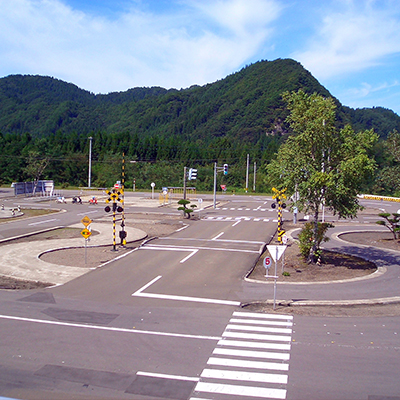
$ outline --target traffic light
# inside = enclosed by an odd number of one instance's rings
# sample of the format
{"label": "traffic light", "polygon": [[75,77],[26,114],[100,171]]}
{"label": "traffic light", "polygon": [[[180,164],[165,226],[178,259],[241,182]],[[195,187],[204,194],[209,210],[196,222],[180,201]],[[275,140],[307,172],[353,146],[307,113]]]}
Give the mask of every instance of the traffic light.
{"label": "traffic light", "polygon": [[228,164],[224,164],[223,167],[223,171],[224,175],[227,175],[228,173]]}
{"label": "traffic light", "polygon": [[188,178],[189,180],[193,180],[197,179],[197,169],[190,168],[188,174]]}

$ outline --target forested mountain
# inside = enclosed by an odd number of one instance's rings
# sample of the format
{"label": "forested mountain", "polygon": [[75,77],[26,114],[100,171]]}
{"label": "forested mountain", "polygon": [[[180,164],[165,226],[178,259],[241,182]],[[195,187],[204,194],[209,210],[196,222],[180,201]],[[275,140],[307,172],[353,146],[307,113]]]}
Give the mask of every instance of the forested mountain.
{"label": "forested mountain", "polygon": [[[86,178],[86,161],[89,136],[93,137],[93,152],[95,181],[99,185],[109,185],[112,178],[110,168],[106,171],[102,164],[111,158],[118,157],[124,152],[130,160],[158,162],[174,162],[181,165],[189,162],[206,166],[213,161],[222,160],[233,165],[226,183],[235,185],[235,179],[243,174],[243,161],[248,153],[260,165],[271,159],[282,141],[290,132],[285,120],[287,113],[282,97],[282,92],[302,89],[308,93],[316,92],[325,96],[331,95],[317,80],[296,61],[287,58],[273,61],[263,61],[247,66],[240,71],[214,83],[180,90],[167,90],[159,87],[143,88],[134,88],[127,91],[96,95],[71,84],[50,77],[13,75],[0,79],[0,149],[1,153],[0,180],[6,182],[28,178],[24,174],[24,161],[29,151],[35,151],[49,158],[50,162],[45,175],[59,183],[66,182],[83,185]],[[400,117],[390,110],[379,108],[356,110],[343,106],[336,98],[338,127],[350,122],[356,130],[373,128],[383,139],[394,129],[400,130]],[[171,171],[167,185],[179,183],[179,174]],[[210,176],[203,181],[204,188],[208,188],[212,175],[207,172]],[[143,179],[146,185],[151,176]],[[161,173],[168,174],[164,166]],[[73,158],[74,165],[67,164]]]}
{"label": "forested mountain", "polygon": [[[283,123],[286,113],[281,97],[283,92],[302,88],[309,93],[316,92],[329,97],[329,92],[307,71],[298,63],[289,59],[271,61],[264,61],[253,64],[217,82],[200,87],[196,86],[182,90],[168,90],[156,87],[148,88],[136,88],[123,92],[95,95],[76,86],[51,77],[13,75],[0,79],[0,133],[28,133],[34,136],[46,136],[57,132],[85,134],[96,131],[111,133],[126,131],[143,135],[180,135],[185,139],[197,140],[225,136],[237,138],[244,138],[255,144],[264,133],[284,133],[288,127]],[[380,108],[356,110],[341,106],[338,100],[340,120],[351,123],[357,130],[373,127],[380,136],[384,137],[395,128],[400,130],[400,117],[389,110]]]}

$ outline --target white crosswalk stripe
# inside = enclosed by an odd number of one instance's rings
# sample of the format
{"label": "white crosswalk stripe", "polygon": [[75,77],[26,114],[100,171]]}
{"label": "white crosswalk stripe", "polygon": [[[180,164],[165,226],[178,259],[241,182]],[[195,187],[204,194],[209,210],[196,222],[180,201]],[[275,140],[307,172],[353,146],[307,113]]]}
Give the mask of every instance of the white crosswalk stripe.
{"label": "white crosswalk stripe", "polygon": [[247,399],[286,399],[291,342],[293,322],[293,317],[288,315],[250,313],[252,312],[234,312],[222,335],[222,339],[218,343],[207,363],[207,367],[203,371],[190,400],[228,400],[234,395],[236,400]]}
{"label": "white crosswalk stripe", "polygon": [[241,217],[212,216],[207,216],[202,219],[209,221],[245,221],[264,222],[268,222],[272,221],[268,218],[250,217],[245,216]]}

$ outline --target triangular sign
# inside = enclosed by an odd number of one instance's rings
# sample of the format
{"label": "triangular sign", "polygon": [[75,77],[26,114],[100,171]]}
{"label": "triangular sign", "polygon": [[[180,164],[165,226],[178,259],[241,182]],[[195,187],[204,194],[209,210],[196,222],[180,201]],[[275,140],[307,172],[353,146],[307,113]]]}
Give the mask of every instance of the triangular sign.
{"label": "triangular sign", "polygon": [[268,245],[267,248],[272,257],[275,262],[279,260],[283,254],[287,247],[286,245]]}

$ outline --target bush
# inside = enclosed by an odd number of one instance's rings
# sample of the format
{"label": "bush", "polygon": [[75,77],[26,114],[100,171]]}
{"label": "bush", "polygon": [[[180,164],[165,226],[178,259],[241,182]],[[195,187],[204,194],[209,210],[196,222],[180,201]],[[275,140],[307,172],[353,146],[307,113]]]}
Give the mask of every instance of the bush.
{"label": "bush", "polygon": [[299,247],[302,257],[306,260],[308,259],[314,242],[316,243],[317,250],[315,255],[317,259],[321,255],[320,246],[321,242],[326,242],[330,239],[326,235],[327,230],[334,226],[330,223],[324,223],[318,222],[318,227],[317,236],[318,237],[314,238],[314,222],[307,222],[302,230],[299,235]]}

